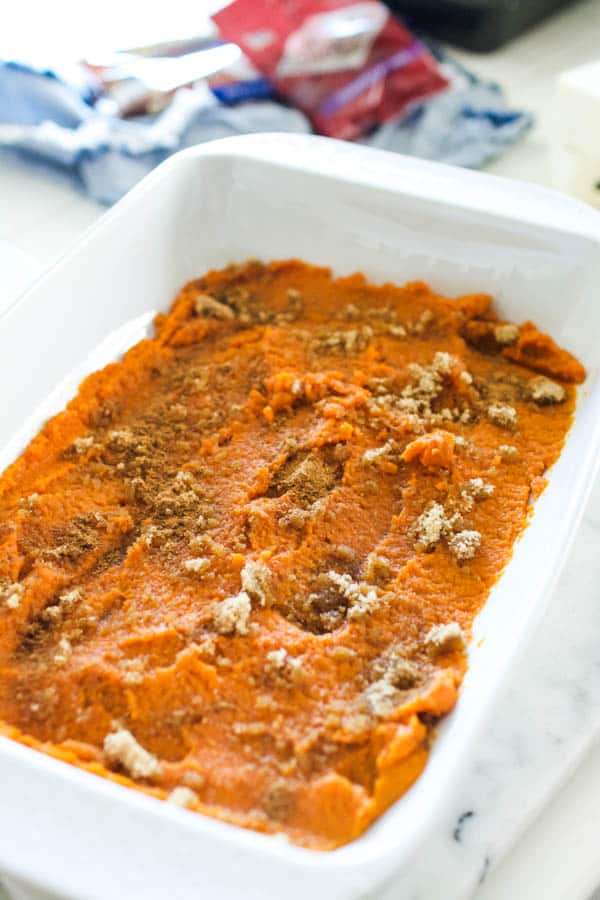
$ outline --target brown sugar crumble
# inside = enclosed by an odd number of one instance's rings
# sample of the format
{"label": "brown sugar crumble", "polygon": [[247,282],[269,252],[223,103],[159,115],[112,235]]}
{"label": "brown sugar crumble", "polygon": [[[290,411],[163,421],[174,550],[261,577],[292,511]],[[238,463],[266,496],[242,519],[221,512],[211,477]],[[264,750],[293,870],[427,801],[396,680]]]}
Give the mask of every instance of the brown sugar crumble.
{"label": "brown sugar crumble", "polygon": [[123,359],[86,379],[65,411],[54,417],[0,478],[0,733],[66,761],[192,811],[323,851],[353,840],[415,781],[426,764],[436,723],[456,704],[472,625],[528,520],[529,505],[561,451],[584,372],[580,363],[529,322],[515,324],[499,320],[489,295],[442,298],[423,283],[372,286],[360,275],[334,279],[329,271],[292,260],[265,264],[255,261],[211,272],[183,287],[168,313],[156,318],[156,335],[132,348]]}
{"label": "brown sugar crumble", "polygon": [[464,650],[466,646],[466,642],[464,634],[460,626],[457,622],[453,622],[446,624],[434,625],[428,632],[425,637],[425,644],[433,654],[439,654],[456,651]]}
{"label": "brown sugar crumble", "polygon": [[487,408],[487,414],[490,420],[499,426],[505,428],[512,428],[516,426],[517,422],[517,412],[514,407],[506,404],[494,403]]}
{"label": "brown sugar crumble", "polygon": [[169,793],[167,800],[175,805],[186,808],[197,803],[199,799],[197,793],[192,789],[184,785],[182,786],[178,786]]}
{"label": "brown sugar crumble", "polygon": [[104,755],[109,763],[116,763],[122,766],[132,778],[147,779],[160,774],[160,764],[156,757],[143,748],[129,731],[119,727],[117,730],[108,734],[105,738],[103,744]]}

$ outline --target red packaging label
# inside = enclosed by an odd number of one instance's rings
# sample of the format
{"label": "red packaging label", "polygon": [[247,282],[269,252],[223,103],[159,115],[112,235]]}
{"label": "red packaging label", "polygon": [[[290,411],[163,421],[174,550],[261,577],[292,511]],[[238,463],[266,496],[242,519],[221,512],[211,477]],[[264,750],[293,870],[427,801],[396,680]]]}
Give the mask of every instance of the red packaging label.
{"label": "red packaging label", "polygon": [[350,3],[346,0],[237,0],[213,16],[224,38],[239,45],[252,62],[273,84],[279,93],[308,116],[317,132],[337,138],[352,139],[401,114],[409,103],[445,88],[448,84],[428,50],[394,18],[385,5],[377,0]]}

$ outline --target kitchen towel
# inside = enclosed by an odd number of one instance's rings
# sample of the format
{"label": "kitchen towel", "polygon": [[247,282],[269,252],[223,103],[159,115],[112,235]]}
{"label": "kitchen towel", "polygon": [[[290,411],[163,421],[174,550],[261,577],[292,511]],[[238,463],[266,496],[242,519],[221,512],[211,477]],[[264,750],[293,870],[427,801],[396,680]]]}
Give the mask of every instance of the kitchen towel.
{"label": "kitchen towel", "polygon": [[[310,132],[310,124],[303,114],[272,97],[229,105],[221,101],[204,82],[177,92],[168,107],[156,116],[123,119],[105,114],[96,107],[93,83],[79,65],[60,69],[13,60],[0,60],[0,146],[26,157],[33,156],[70,170],[88,194],[106,205],[114,202],[154,167],[177,150],[220,137],[258,132]],[[452,85],[444,92],[412,107],[402,119],[387,123],[361,141],[379,148],[476,168],[503,153],[506,148],[522,136],[533,123],[530,114],[509,107],[498,85],[480,80],[438,50],[438,56]]]}

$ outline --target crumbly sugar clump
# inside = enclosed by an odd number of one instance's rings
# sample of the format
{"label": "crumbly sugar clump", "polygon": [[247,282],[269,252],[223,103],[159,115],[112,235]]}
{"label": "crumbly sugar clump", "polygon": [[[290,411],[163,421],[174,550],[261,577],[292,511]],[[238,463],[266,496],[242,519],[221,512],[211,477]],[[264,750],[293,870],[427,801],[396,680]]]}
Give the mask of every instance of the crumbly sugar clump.
{"label": "crumbly sugar clump", "polygon": [[416,532],[418,544],[424,549],[428,549],[434,547],[440,540],[444,532],[446,525],[446,515],[444,507],[439,502],[433,502],[425,512],[418,519],[416,525]]}
{"label": "crumbly sugar clump", "polygon": [[160,764],[156,757],[141,746],[129,730],[121,728],[110,733],[105,737],[103,746],[106,759],[111,763],[121,765],[133,779],[146,779],[154,777],[160,774],[161,770]]}
{"label": "crumbly sugar clump", "polygon": [[507,404],[496,403],[489,406],[487,410],[488,417],[493,423],[505,428],[512,428],[516,426],[517,422],[517,413],[514,407]]}
{"label": "crumbly sugar clump", "polygon": [[271,593],[271,573],[267,566],[260,562],[251,560],[247,560],[241,572],[241,585],[242,591],[261,605],[265,606],[269,605]]}
{"label": "crumbly sugar clump", "polygon": [[464,649],[466,645],[464,634],[460,626],[457,622],[452,622],[447,624],[432,626],[425,638],[425,643],[429,650],[435,655]]}
{"label": "crumbly sugar clump", "polygon": [[167,800],[173,804],[185,808],[198,802],[198,796],[194,790],[186,786],[178,786],[169,793]]}
{"label": "crumbly sugar clump", "polygon": [[327,576],[336,586],[344,598],[349,601],[347,616],[350,621],[362,618],[377,607],[381,601],[376,588],[363,582],[357,582],[347,573],[341,574],[331,570]]}
{"label": "crumbly sugar clump", "polygon": [[235,633],[242,635],[248,634],[251,611],[251,603],[250,598],[245,591],[240,591],[237,595],[227,598],[220,603],[217,608],[214,615],[214,622],[216,630],[223,635],[229,635]]}
{"label": "crumbly sugar clump", "polygon": [[452,536],[448,542],[448,546],[458,561],[464,561],[473,558],[481,543],[482,537],[480,532],[475,530],[464,530],[458,532]]}
{"label": "crumbly sugar clump", "polygon": [[0,589],[0,600],[3,600],[8,608],[14,610],[20,606],[24,589],[22,584],[18,583],[12,583]]}
{"label": "crumbly sugar clump", "polygon": [[515,343],[519,338],[520,332],[518,327],[511,323],[503,323],[495,326],[494,331],[494,336],[497,342],[502,345],[509,345]]}
{"label": "crumbly sugar clump", "polygon": [[543,376],[539,376],[530,380],[527,387],[530,396],[533,401],[540,405],[562,403],[566,398],[566,392],[563,386],[552,380]]}
{"label": "crumbly sugar clump", "polygon": [[198,316],[206,316],[221,320],[234,319],[234,314],[231,308],[206,293],[202,293],[197,296],[195,303],[195,311]]}
{"label": "crumbly sugar clump", "polygon": [[198,557],[189,559],[184,562],[184,568],[189,572],[197,574],[200,574],[206,571],[210,566],[210,559],[206,557]]}

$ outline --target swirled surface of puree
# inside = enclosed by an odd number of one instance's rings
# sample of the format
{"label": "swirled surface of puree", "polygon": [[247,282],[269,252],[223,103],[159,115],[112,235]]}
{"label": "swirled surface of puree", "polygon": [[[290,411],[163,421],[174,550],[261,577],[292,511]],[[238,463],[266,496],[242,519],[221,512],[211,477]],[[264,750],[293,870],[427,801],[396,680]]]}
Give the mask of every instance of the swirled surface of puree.
{"label": "swirled surface of puree", "polygon": [[268,833],[282,833],[306,848],[331,849],[351,840],[413,783],[426,763],[433,727],[456,703],[471,626],[528,519],[528,501],[539,493],[569,429],[583,366],[530,324],[500,322],[488,295],[441,298],[423,284],[370,286],[361,274],[333,280],[330,271],[293,260],[265,265],[255,262],[211,272],[183,288],[168,314],[157,317],[155,336],[134,346],[122,360],[87,378],[66,410],[52,419],[0,479],[0,717],[4,734],[88,770],[222,820]]}

